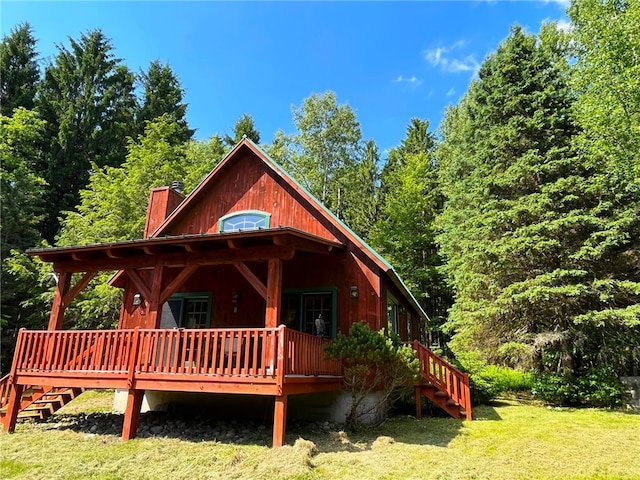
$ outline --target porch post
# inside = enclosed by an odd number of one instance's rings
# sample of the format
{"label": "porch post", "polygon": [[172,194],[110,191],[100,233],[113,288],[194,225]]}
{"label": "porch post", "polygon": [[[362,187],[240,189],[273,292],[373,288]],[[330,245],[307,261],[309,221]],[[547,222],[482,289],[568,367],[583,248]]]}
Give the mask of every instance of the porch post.
{"label": "porch post", "polygon": [[266,304],[265,328],[276,328],[279,321],[279,313],[281,302],[282,278],[282,260],[279,258],[273,258],[268,261],[267,295]]}
{"label": "porch post", "polygon": [[72,273],[67,272],[63,272],[59,274],[48,326],[48,330],[58,330],[62,329],[65,307],[64,298],[69,291]]}
{"label": "porch post", "polygon": [[152,279],[151,296],[147,321],[148,328],[159,328],[161,320],[160,308],[161,308],[160,298],[162,293],[162,277],[164,265],[161,261],[156,263]]}
{"label": "porch post", "polygon": [[273,447],[279,447],[284,445],[286,426],[287,402],[289,396],[286,395],[275,396],[274,418],[273,433]]}

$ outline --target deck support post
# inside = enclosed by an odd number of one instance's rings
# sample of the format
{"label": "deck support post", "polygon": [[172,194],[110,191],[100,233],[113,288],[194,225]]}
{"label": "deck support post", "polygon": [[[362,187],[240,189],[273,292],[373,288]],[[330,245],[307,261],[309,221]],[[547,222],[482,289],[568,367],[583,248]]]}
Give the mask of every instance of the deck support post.
{"label": "deck support post", "polygon": [[14,432],[20,407],[22,394],[24,390],[24,385],[13,383],[10,394],[4,424],[4,428],[5,432],[13,433]]}
{"label": "deck support post", "polygon": [[267,295],[266,304],[265,327],[268,328],[277,328],[279,321],[279,313],[281,301],[282,273],[282,260],[279,258],[271,258],[268,262]]}
{"label": "deck support post", "polygon": [[125,441],[135,438],[140,418],[140,413],[144,392],[144,390],[130,390],[128,392],[126,409],[124,418],[122,434],[122,440]]}
{"label": "deck support post", "polygon": [[417,385],[415,387],[415,396],[416,412],[416,416],[417,420],[422,418],[421,393],[421,387]]}
{"label": "deck support post", "polygon": [[273,447],[279,447],[284,445],[286,426],[287,404],[288,396],[286,395],[275,396],[274,418],[273,433]]}

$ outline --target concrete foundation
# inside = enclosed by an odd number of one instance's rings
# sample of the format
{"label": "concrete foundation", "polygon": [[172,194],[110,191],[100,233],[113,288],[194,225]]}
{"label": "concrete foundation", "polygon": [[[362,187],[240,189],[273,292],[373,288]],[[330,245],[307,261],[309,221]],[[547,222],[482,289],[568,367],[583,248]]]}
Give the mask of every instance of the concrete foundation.
{"label": "concrete foundation", "polygon": [[[143,399],[141,413],[153,411],[202,413],[208,415],[230,418],[248,418],[256,420],[267,420],[273,418],[274,406],[274,397],[270,396],[192,393],[160,391],[146,391]],[[325,421],[344,423],[351,408],[351,395],[344,391],[294,395],[288,397],[287,418],[291,420]],[[384,409],[379,407],[380,395],[376,393],[369,396],[362,405],[363,414],[361,418],[362,423],[375,424],[384,420]],[[125,413],[128,390],[116,390],[113,409],[115,413]]]}

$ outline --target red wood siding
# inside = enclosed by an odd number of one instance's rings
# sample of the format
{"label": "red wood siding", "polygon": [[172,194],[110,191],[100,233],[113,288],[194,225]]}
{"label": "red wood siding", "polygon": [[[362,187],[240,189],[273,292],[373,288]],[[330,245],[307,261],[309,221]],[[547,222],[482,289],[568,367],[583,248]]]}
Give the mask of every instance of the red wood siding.
{"label": "red wood siding", "polygon": [[[337,291],[337,330],[347,333],[352,322],[365,321],[373,328],[379,328],[380,304],[378,294],[379,286],[375,284],[378,277],[371,272],[360,262],[356,262],[349,252],[343,252],[326,255],[311,255],[297,256],[283,263],[282,289],[290,289],[335,287]],[[265,301],[234,266],[227,265],[210,267],[201,267],[180,287],[179,292],[212,292],[211,321],[210,327],[264,327]],[[157,328],[149,324],[145,309],[133,306],[133,296],[136,292],[136,288],[131,282],[127,282],[119,328]],[[262,282],[266,284],[267,264],[255,262],[246,264]],[[164,269],[162,288],[169,284],[178,273],[178,269]],[[241,292],[237,307],[237,313],[233,311],[232,295],[234,291]],[[351,298],[350,290],[352,286],[358,287],[358,299]]]}
{"label": "red wood siding", "polygon": [[271,214],[270,227],[286,226],[296,228],[324,238],[336,240],[336,235],[319,222],[312,206],[301,204],[297,194],[276,174],[252,153],[248,152],[234,158],[231,163],[217,173],[199,199],[180,214],[182,218],[175,221],[164,234],[178,235],[183,234],[216,233],[218,229],[218,220],[225,215],[233,212],[245,210],[261,210]]}

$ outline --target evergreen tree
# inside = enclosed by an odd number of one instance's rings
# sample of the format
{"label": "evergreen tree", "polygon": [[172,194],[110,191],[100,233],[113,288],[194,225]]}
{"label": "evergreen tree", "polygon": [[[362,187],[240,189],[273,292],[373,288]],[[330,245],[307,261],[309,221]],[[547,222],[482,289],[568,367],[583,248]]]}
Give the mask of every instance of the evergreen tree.
{"label": "evergreen tree", "polygon": [[46,122],[46,157],[40,169],[49,186],[47,194],[47,209],[43,232],[43,237],[51,243],[57,233],[59,212],[71,210],[79,201],[79,191],[87,185],[92,164],[98,167],[121,165],[126,155],[127,137],[133,130],[133,117],[135,105],[133,74],[113,55],[111,43],[99,29],[82,35],[79,41],[70,38],[70,48],[59,46],[57,55],[45,71],[45,75],[40,87],[38,107],[42,117]]}
{"label": "evergreen tree", "polygon": [[461,103],[448,111],[442,128],[443,142],[438,150],[441,182],[446,201],[439,223],[443,231],[439,239],[447,259],[447,271],[457,293],[447,326],[456,332],[453,345],[459,352],[473,347],[489,360],[498,361],[533,359],[539,371],[552,370],[572,384],[592,374],[595,368],[620,367],[621,353],[639,339],[626,315],[637,311],[638,285],[629,282],[625,259],[617,258],[619,243],[603,236],[601,226],[616,219],[611,202],[617,195],[615,189],[608,195],[596,179],[602,167],[576,154],[572,146],[578,131],[573,115],[574,95],[567,84],[567,67],[545,45],[516,27],[495,53],[488,57]]}
{"label": "evergreen tree", "polygon": [[248,114],[243,114],[238,120],[234,126],[233,131],[233,136],[225,135],[224,138],[224,143],[228,148],[232,148],[241,141],[244,136],[252,140],[255,144],[259,144],[260,140],[260,133],[256,130],[253,118]]}
{"label": "evergreen tree", "polygon": [[439,269],[442,262],[435,241],[434,219],[442,207],[442,198],[438,187],[437,167],[434,161],[435,137],[428,131],[429,121],[414,118],[408,127],[406,136],[398,147],[391,151],[382,173],[382,199],[379,218],[375,226],[371,242],[396,268],[429,316],[432,323],[428,326],[430,341],[440,343],[439,327],[446,317],[446,313],[452,302],[451,293]]}
{"label": "evergreen tree", "polygon": [[139,77],[144,89],[142,104],[136,118],[139,133],[143,134],[147,123],[167,113],[179,126],[172,141],[173,144],[183,144],[192,138],[195,131],[188,128],[186,117],[187,104],[183,103],[184,90],[169,65],[163,65],[156,59],[149,66],[148,70]]}
{"label": "evergreen tree", "polygon": [[14,109],[18,107],[23,107],[29,110],[33,109],[35,96],[40,75],[37,62],[36,40],[33,36],[32,29],[28,22],[15,27],[8,36],[3,37],[0,47],[0,113],[4,116],[11,116]]}

